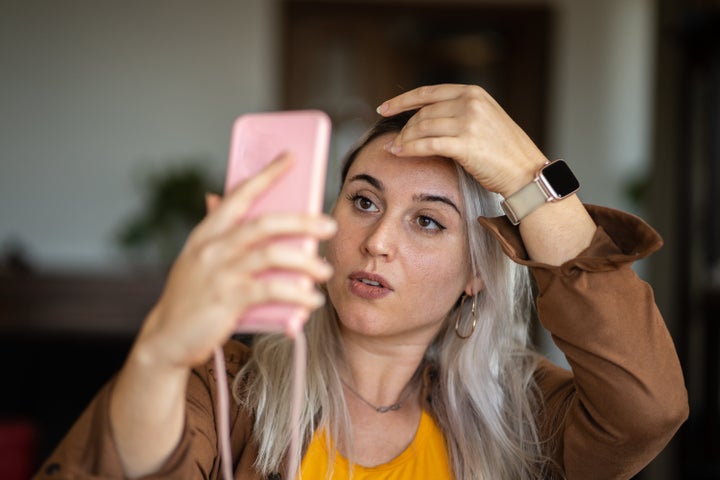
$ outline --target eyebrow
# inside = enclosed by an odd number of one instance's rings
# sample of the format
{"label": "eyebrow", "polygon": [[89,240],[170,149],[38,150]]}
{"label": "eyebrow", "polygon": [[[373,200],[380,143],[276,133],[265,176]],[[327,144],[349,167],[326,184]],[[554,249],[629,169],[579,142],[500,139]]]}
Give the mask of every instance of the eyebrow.
{"label": "eyebrow", "polygon": [[357,174],[350,178],[349,182],[358,181],[364,181],[381,191],[384,191],[384,186],[382,182],[376,178],[370,175],[366,174]]}
{"label": "eyebrow", "polygon": [[452,200],[445,196],[425,194],[420,194],[422,195],[417,195],[413,197],[416,201],[433,202],[439,202],[447,204],[451,207],[462,217],[462,214],[459,209]]}
{"label": "eyebrow", "polygon": [[[462,218],[462,214],[457,206],[450,198],[441,195],[427,194],[421,194],[413,196],[414,201],[429,202],[440,202],[451,206]],[[367,174],[357,174],[349,179],[350,182],[359,181],[363,181],[368,183],[372,186],[381,191],[384,191],[384,185],[379,179]]]}

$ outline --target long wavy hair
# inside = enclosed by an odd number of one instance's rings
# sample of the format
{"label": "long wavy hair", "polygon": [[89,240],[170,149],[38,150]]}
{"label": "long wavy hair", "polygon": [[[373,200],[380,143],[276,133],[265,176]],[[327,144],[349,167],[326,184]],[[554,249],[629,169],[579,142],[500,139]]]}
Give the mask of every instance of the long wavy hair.
{"label": "long wavy hair", "polygon": [[[427,349],[420,368],[430,368],[434,374],[431,390],[432,401],[423,406],[435,419],[443,432],[455,478],[464,480],[491,479],[547,479],[549,463],[540,440],[535,415],[541,401],[534,380],[537,356],[529,345],[529,324],[533,303],[528,269],[511,261],[503,252],[496,241],[476,220],[478,216],[500,216],[499,196],[486,190],[460,166],[456,164],[465,212],[467,235],[472,273],[483,278],[485,287],[475,295],[476,330],[468,339],[461,339],[455,332],[456,317],[466,329],[472,324],[471,301],[456,301],[440,330]],[[255,413],[254,433],[259,449],[256,466],[263,474],[278,471],[290,444],[290,378],[292,370],[292,341],[282,335],[271,334],[256,336],[252,357],[237,376],[234,386],[235,399]],[[335,310],[330,301],[307,322],[308,363],[304,410],[300,430],[304,448],[308,445],[316,429],[327,429],[328,452],[335,452],[333,444],[351,445],[352,428],[338,371],[346,364]],[[379,120],[347,155],[342,170],[343,183],[353,161],[366,145],[381,135],[400,131],[414,111]],[[329,465],[334,463],[336,453],[330,453]]]}

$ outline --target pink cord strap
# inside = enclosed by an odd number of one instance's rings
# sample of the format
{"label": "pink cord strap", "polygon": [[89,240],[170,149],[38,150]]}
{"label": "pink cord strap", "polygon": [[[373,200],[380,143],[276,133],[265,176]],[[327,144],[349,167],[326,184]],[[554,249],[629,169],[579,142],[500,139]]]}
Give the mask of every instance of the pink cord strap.
{"label": "pink cord strap", "polygon": [[[301,447],[300,429],[306,374],[307,352],[307,342],[302,328],[298,328],[294,333],[293,380],[290,424],[291,436],[288,455],[288,466],[287,479],[295,479],[300,466]],[[216,347],[214,354],[214,359],[218,397],[216,407],[216,424],[222,476],[226,480],[230,480],[234,478],[232,466],[233,464],[230,443],[229,412],[230,404],[226,373],[224,354],[222,347]]]}
{"label": "pink cord strap", "polygon": [[216,424],[218,443],[218,447],[220,451],[221,467],[222,475],[225,480],[229,480],[233,479],[232,464],[232,457],[230,445],[229,418],[229,394],[228,390],[226,369],[223,348],[219,346],[214,349],[214,361],[216,373],[216,382],[218,395],[216,406]]}

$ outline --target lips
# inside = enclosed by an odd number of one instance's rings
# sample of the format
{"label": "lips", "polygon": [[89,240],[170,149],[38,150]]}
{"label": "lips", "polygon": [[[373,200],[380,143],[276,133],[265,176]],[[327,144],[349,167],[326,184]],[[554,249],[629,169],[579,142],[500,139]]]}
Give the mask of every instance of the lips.
{"label": "lips", "polygon": [[372,299],[377,299],[382,298],[390,294],[393,290],[389,283],[382,276],[366,272],[354,272],[348,276],[351,290],[354,294],[363,298]]}

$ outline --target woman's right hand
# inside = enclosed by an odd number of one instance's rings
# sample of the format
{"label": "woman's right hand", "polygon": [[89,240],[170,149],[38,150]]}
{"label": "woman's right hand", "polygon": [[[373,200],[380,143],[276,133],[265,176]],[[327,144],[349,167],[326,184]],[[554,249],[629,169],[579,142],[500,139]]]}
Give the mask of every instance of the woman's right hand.
{"label": "woman's right hand", "polygon": [[[315,282],[324,282],[332,275],[332,268],[315,253],[307,253],[297,246],[284,242],[272,242],[276,237],[302,235],[324,241],[335,233],[336,225],[330,217],[295,214],[270,214],[250,220],[241,221],[255,199],[288,169],[293,159],[286,154],[279,157],[256,176],[247,180],[222,200],[215,195],[208,198],[208,215],[193,231],[170,271],[164,291],[143,326],[134,349],[142,353],[146,360],[159,367],[186,369],[205,362],[216,347],[224,343],[233,332],[239,316],[250,307],[269,302],[288,303],[310,311],[322,305],[325,297],[313,287]],[[300,273],[306,280],[257,277],[260,273],[271,269],[289,270]]]}
{"label": "woman's right hand", "polygon": [[[287,155],[282,155],[256,176],[247,180],[222,201],[217,197],[210,197],[208,215],[193,231],[170,271],[164,291],[148,317],[113,387],[110,402],[110,423],[118,453],[125,474],[129,479],[157,472],[180,441],[185,423],[186,389],[191,367],[204,363],[216,348],[224,343],[234,330],[236,321],[244,310],[252,306],[268,302],[284,302],[311,310],[323,303],[323,297],[314,290],[313,281],[326,281],[332,270],[315,254],[304,253],[299,247],[271,241],[280,236],[306,235],[321,240],[329,237],[336,231],[334,221],[325,217],[294,214],[272,214],[249,220],[242,220],[253,201],[287,170],[293,160]],[[258,278],[257,274],[269,269],[292,270],[306,277],[307,281]]]}

